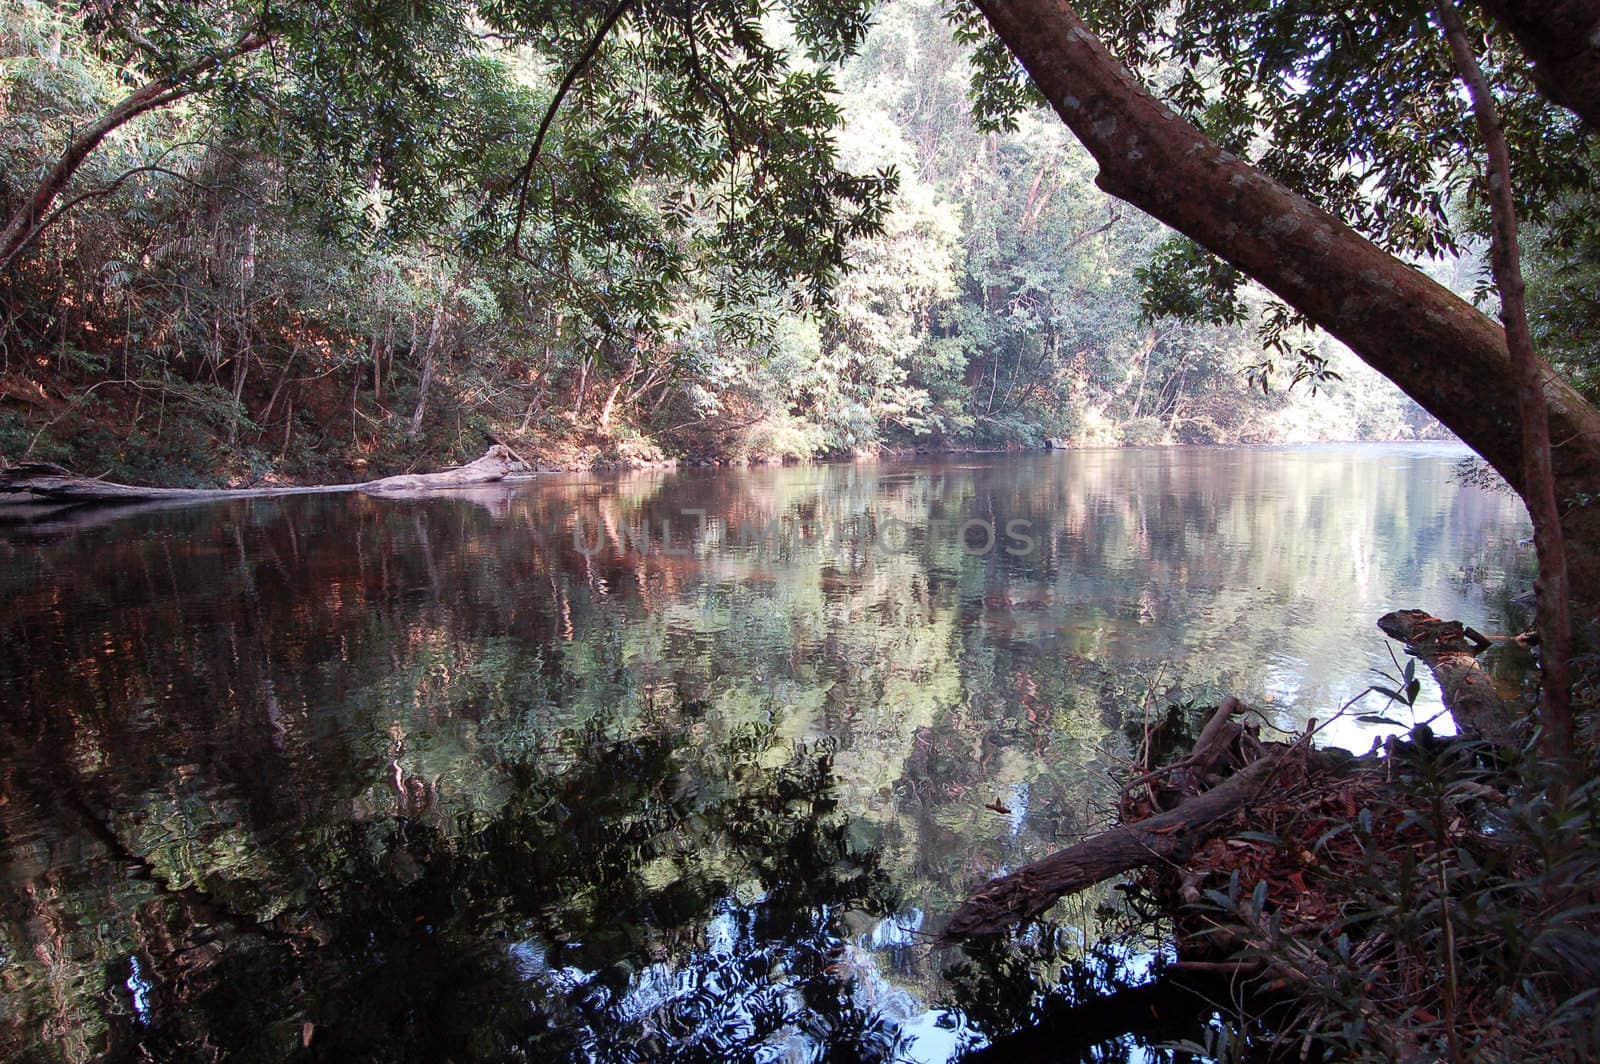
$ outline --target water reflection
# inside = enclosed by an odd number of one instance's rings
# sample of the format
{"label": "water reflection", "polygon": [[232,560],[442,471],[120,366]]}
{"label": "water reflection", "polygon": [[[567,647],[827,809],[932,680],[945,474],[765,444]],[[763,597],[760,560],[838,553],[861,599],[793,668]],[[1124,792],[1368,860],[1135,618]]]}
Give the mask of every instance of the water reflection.
{"label": "water reflection", "polygon": [[[1493,598],[1526,530],[1512,500],[1452,483],[1453,451],[1417,448],[1081,452],[977,462],[863,465],[570,479],[408,502],[321,496],[152,512],[112,523],[63,521],[1,542],[0,774],[0,1048],[14,1059],[73,1060],[137,1055],[410,1059],[946,1059],[1028,1022],[1063,967],[1100,934],[1093,899],[1063,908],[1065,922],[999,956],[933,956],[921,936],[972,884],[1058,847],[1097,825],[1125,721],[1212,688],[1270,703],[1285,726],[1338,705],[1387,661],[1375,616],[1413,604],[1493,630]],[[1365,747],[1371,729],[1352,724],[1338,738]]]}

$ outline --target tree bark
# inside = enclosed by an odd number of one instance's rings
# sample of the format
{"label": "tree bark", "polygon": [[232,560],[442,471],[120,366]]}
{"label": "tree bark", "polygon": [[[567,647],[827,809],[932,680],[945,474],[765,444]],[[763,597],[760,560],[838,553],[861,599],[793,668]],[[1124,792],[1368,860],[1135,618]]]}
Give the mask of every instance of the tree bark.
{"label": "tree bark", "polygon": [[[1179,860],[1225,825],[1229,817],[1247,802],[1286,749],[1280,746],[1265,752],[1254,735],[1232,719],[1248,707],[1230,696],[1212,713],[1189,754],[1181,760],[1146,772],[1124,785],[1124,795],[1136,788],[1150,788],[1150,802],[1159,812],[1139,822],[1126,822],[1130,812],[1125,802],[1119,803],[1125,823],[993,881],[965,901],[940,934],[943,941],[998,933],[1015,923],[1037,916],[1059,898],[1131,869],[1164,860]],[[1157,792],[1155,782],[1163,776],[1169,781]],[[1236,770],[1233,775],[1221,780],[1223,768]],[[1176,807],[1164,808],[1176,798]],[[1147,741],[1144,757],[1151,755]]]}
{"label": "tree bark", "polygon": [[1600,0],[1482,0],[1482,7],[1516,39],[1531,60],[1534,82],[1551,100],[1577,114],[1593,132],[1600,132]]}
{"label": "tree bark", "polygon": [[[1481,454],[1519,493],[1528,494],[1515,372],[1503,329],[1452,293],[1386,252],[1334,217],[1220,148],[1154,97],[1097,39],[1066,0],[974,0],[995,31],[1024,65],[1058,114],[1101,166],[1097,184],[1171,226],[1236,265],[1346,344]],[[1536,363],[1549,408],[1553,474],[1559,499],[1600,490],[1600,413],[1541,361]],[[1600,549],[1583,549],[1600,541],[1600,507],[1569,505],[1563,521],[1574,548],[1568,556],[1573,591],[1587,604],[1600,603]]]}
{"label": "tree bark", "polygon": [[1179,964],[1146,983],[1123,987],[1106,994],[1048,996],[1039,1005],[1035,1020],[1007,1034],[994,1033],[988,1045],[962,1053],[961,1064],[1055,1064],[1076,1060],[1117,1059],[1113,1055],[1097,1052],[1105,1043],[1118,1043],[1133,1030],[1152,1043],[1175,1042],[1191,1035],[1215,1009],[1214,1002],[1225,998],[1230,986],[1226,978]]}
{"label": "tree bark", "polygon": [[1481,668],[1476,656],[1491,644],[1456,621],[1445,621],[1420,610],[1399,610],[1383,615],[1376,624],[1383,633],[1405,644],[1408,651],[1428,666],[1440,688],[1442,700],[1461,732],[1471,734],[1499,747],[1518,745],[1514,725],[1521,713],[1513,695],[1503,694],[1493,678]]}
{"label": "tree bark", "polygon": [[612,415],[617,397],[624,386],[631,379],[631,375],[619,378],[613,385],[600,411],[598,426],[602,434],[608,430],[610,419]]}
{"label": "tree bark", "polygon": [[42,463],[17,466],[0,473],[0,507],[13,505],[30,506],[45,503],[79,506],[110,506],[157,502],[190,502],[358,491],[369,494],[394,496],[437,489],[496,483],[515,473],[527,472],[527,464],[508,447],[495,443],[479,458],[465,465],[432,473],[398,475],[365,482],[347,484],[240,489],[196,489],[151,487],[122,484],[77,476],[61,468]]}
{"label": "tree bark", "polygon": [[573,413],[573,418],[575,422],[580,419],[587,391],[587,381],[592,355],[585,355],[581,365],[580,376],[577,387],[577,395]]}
{"label": "tree bark", "polygon": [[1500,297],[1509,355],[1515,369],[1523,448],[1523,496],[1533,523],[1538,569],[1536,589],[1541,648],[1541,719],[1545,755],[1555,759],[1566,759],[1572,751],[1573,726],[1570,703],[1571,671],[1571,623],[1568,602],[1566,550],[1551,466],[1551,444],[1540,364],[1534,353],[1527,319],[1509,153],[1499,112],[1452,0],[1438,0],[1437,9],[1454,61],[1471,100],[1474,115],[1486,148],[1491,207],[1491,268]]}
{"label": "tree bark", "polygon": [[414,411],[408,431],[408,438],[415,439],[420,435],[428,393],[434,373],[434,361],[442,330],[443,320],[460,286],[460,280],[453,281],[436,308],[424,349],[422,369]]}
{"label": "tree bark", "polygon": [[497,443],[490,446],[483,456],[466,465],[434,473],[397,475],[356,485],[355,489],[367,494],[397,495],[445,488],[497,483],[512,473],[527,471],[527,464],[506,446]]}
{"label": "tree bark", "polygon": [[0,228],[0,272],[9,267],[25,247],[33,241],[56,216],[50,213],[51,206],[67,187],[80,167],[109,134],[140,115],[177,101],[197,91],[199,78],[232,59],[264,47],[272,38],[258,31],[252,31],[221,52],[208,56],[164,77],[153,80],[138,88],[72,137],[58,161]]}
{"label": "tree bark", "polygon": [[1133,824],[1120,825],[988,883],[961,905],[940,934],[941,945],[965,938],[998,934],[1012,926],[1041,914],[1058,899],[1135,868],[1160,862],[1181,861],[1251,800],[1279,762],[1281,748],[1254,761],[1212,789],[1168,811]]}

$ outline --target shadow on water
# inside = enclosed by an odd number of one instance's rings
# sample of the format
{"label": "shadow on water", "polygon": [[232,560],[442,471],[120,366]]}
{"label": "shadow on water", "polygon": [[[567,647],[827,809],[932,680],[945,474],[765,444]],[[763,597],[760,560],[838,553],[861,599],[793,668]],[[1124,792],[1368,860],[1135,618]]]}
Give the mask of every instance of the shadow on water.
{"label": "shadow on water", "polygon": [[[1321,708],[1381,652],[1372,605],[1412,595],[1482,626],[1485,585],[1515,561],[1520,526],[1510,504],[1448,481],[1453,455],[1422,451],[1145,453],[570,480],[407,503],[316,497],[159,511],[0,542],[0,1050],[10,1059],[747,1060],[1161,1059],[1149,1046],[1195,1025],[1205,1000],[1151,976],[1148,942],[1122,953],[1096,947],[1127,921],[1087,899],[1014,939],[965,953],[933,953],[927,932],[975,883],[1056,849],[1104,821],[1108,773],[1126,751],[1123,725],[1206,682],[1275,702],[1287,725]],[[973,536],[1024,520],[1032,551],[973,550]]]}
{"label": "shadow on water", "polygon": [[[8,750],[7,839],[14,854],[42,836],[75,841],[74,865],[8,869],[40,877],[6,898],[6,918],[32,933],[47,982],[30,995],[11,981],[12,1002],[60,1012],[28,1017],[105,1056],[195,1060],[219,1049],[238,1059],[597,1059],[744,1059],[777,1037],[836,1059],[888,1059],[896,1035],[858,987],[838,913],[864,918],[891,910],[890,886],[836,809],[827,744],[794,747],[777,763],[770,731],[751,727],[707,746],[656,733],[619,743],[588,727],[575,737],[563,770],[526,762],[502,765],[509,790],[496,810],[443,816],[424,796],[431,784],[401,777],[387,812],[365,809],[347,820],[281,835],[272,823],[195,824],[212,851],[223,838],[233,854],[202,854],[193,885],[183,885],[160,849],[148,854],[100,805],[106,798],[70,764],[51,764],[44,748]],[[85,918],[126,921],[130,953],[72,973]],[[52,1059],[63,1046],[27,1045],[21,1010],[9,1010],[14,1059]],[[98,912],[51,904],[61,884],[56,869],[94,879],[74,892]]]}
{"label": "shadow on water", "polygon": [[311,1059],[740,1059],[782,1034],[837,1059],[886,1059],[894,1032],[864,1007],[837,969],[844,944],[828,912],[842,905],[882,913],[886,886],[867,855],[852,852],[828,794],[828,756],[805,749],[774,770],[749,774],[749,754],[765,747],[743,742],[694,755],[747,778],[749,785],[710,802],[698,801],[685,777],[685,747],[668,739],[628,743],[586,742],[581,764],[558,776],[516,766],[514,794],[494,816],[442,824],[399,817],[349,822],[325,833],[303,851],[303,875],[316,903],[304,923],[280,922],[253,944],[223,951],[213,963],[185,967],[183,953],[145,951],[146,1012],[126,1019],[119,1034],[161,1054],[192,1055],[225,1034],[235,1056],[277,1059],[298,1048]]}
{"label": "shadow on water", "polygon": [[[786,1059],[869,1061],[915,1059],[915,1037],[901,1028],[914,1008],[857,949],[850,932],[896,910],[896,891],[837,809],[828,745],[794,747],[787,762],[770,765],[770,736],[749,730],[710,750],[661,735],[619,744],[592,733],[580,738],[572,768],[552,775],[529,765],[506,766],[514,789],[498,812],[444,819],[410,802],[402,779],[394,814],[359,817],[311,834],[271,885],[216,880],[205,889],[170,887],[156,863],[131,851],[87,804],[72,811],[79,834],[102,843],[106,859],[151,890],[119,913],[132,927],[136,944],[124,959],[101,964],[98,1003],[105,1026],[94,1052],[108,1059],[502,1060],[707,1061]],[[944,1013],[935,1019],[960,1045],[982,1046],[981,1030],[1017,1032],[964,1059],[1124,1060],[1162,1036],[1191,1033],[1206,1004],[1187,987],[1128,983],[1125,958],[1084,952],[1068,929],[1046,927],[1015,941],[983,947],[944,973],[969,1014]],[[710,800],[696,790],[707,771],[738,783]],[[54,1048],[17,1041],[11,1059],[57,1059]],[[25,799],[37,780],[24,771],[10,794]],[[252,910],[268,892],[281,901]]]}

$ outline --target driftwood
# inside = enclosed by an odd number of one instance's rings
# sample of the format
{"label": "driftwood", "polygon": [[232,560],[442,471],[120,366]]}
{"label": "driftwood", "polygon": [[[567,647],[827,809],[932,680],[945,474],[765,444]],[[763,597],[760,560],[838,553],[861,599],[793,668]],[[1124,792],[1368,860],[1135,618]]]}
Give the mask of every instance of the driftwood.
{"label": "driftwood", "polygon": [[962,903],[939,936],[942,945],[966,938],[998,934],[1016,924],[1040,915],[1060,898],[1130,870],[1155,863],[1180,861],[1225,826],[1235,813],[1248,804],[1279,763],[1287,747],[1255,743],[1248,731],[1229,719],[1244,706],[1229,698],[1208,722],[1191,755],[1172,767],[1185,778],[1184,792],[1199,786],[1219,766],[1237,756],[1240,745],[1254,758],[1212,788],[1185,798],[1176,807],[1143,820],[1115,827],[990,882]]}
{"label": "driftwood", "polygon": [[414,474],[393,476],[356,485],[354,489],[369,494],[396,494],[495,483],[514,473],[528,472],[528,466],[508,447],[498,443],[491,446],[484,455],[472,462],[456,468],[428,474]]}
{"label": "driftwood", "polygon": [[1405,644],[1407,651],[1427,664],[1439,685],[1444,706],[1449,710],[1459,730],[1501,747],[1518,743],[1514,724],[1523,714],[1513,693],[1503,692],[1499,684],[1481,668],[1476,656],[1493,645],[1489,639],[1456,621],[1445,621],[1420,610],[1400,610],[1383,615],[1376,624],[1387,635]]}
{"label": "driftwood", "polygon": [[9,507],[35,507],[42,503],[75,506],[112,506],[152,502],[193,502],[357,491],[368,494],[390,496],[499,482],[516,473],[527,471],[527,466],[509,447],[496,443],[478,459],[463,466],[434,473],[394,476],[366,482],[338,485],[236,489],[193,489],[134,486],[77,476],[57,466],[45,464],[20,465],[0,472],[0,496],[10,496],[0,502]]}

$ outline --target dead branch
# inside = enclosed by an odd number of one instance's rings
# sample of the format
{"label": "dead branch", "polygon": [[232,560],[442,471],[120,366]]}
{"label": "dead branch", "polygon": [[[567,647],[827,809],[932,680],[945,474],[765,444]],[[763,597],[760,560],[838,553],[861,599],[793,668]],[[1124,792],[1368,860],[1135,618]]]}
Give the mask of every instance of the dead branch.
{"label": "dead branch", "polygon": [[1038,916],[1060,898],[1130,870],[1155,863],[1182,861],[1200,844],[1221,830],[1233,815],[1251,801],[1278,764],[1286,747],[1267,746],[1262,755],[1210,790],[1186,800],[1176,808],[1136,823],[1118,826],[990,882],[963,903],[940,934],[939,942],[948,945],[960,939],[997,934],[1016,924]]}
{"label": "dead branch", "polygon": [[21,465],[0,472],[0,505],[11,506],[50,503],[78,506],[115,505],[150,502],[180,502],[272,497],[287,495],[359,491],[366,494],[391,497],[433,490],[496,483],[513,474],[526,471],[526,466],[505,445],[494,444],[481,457],[466,465],[433,473],[394,476],[360,483],[332,485],[238,489],[185,489],[127,485],[74,475],[59,467],[41,463]]}
{"label": "dead branch", "polygon": [[1400,610],[1383,615],[1376,624],[1387,635],[1405,644],[1408,653],[1422,660],[1432,672],[1440,687],[1443,703],[1451,713],[1459,729],[1501,747],[1517,744],[1515,724],[1524,715],[1512,694],[1503,692],[1494,679],[1479,666],[1476,656],[1490,645],[1487,639],[1456,621],[1445,621],[1420,610]]}

